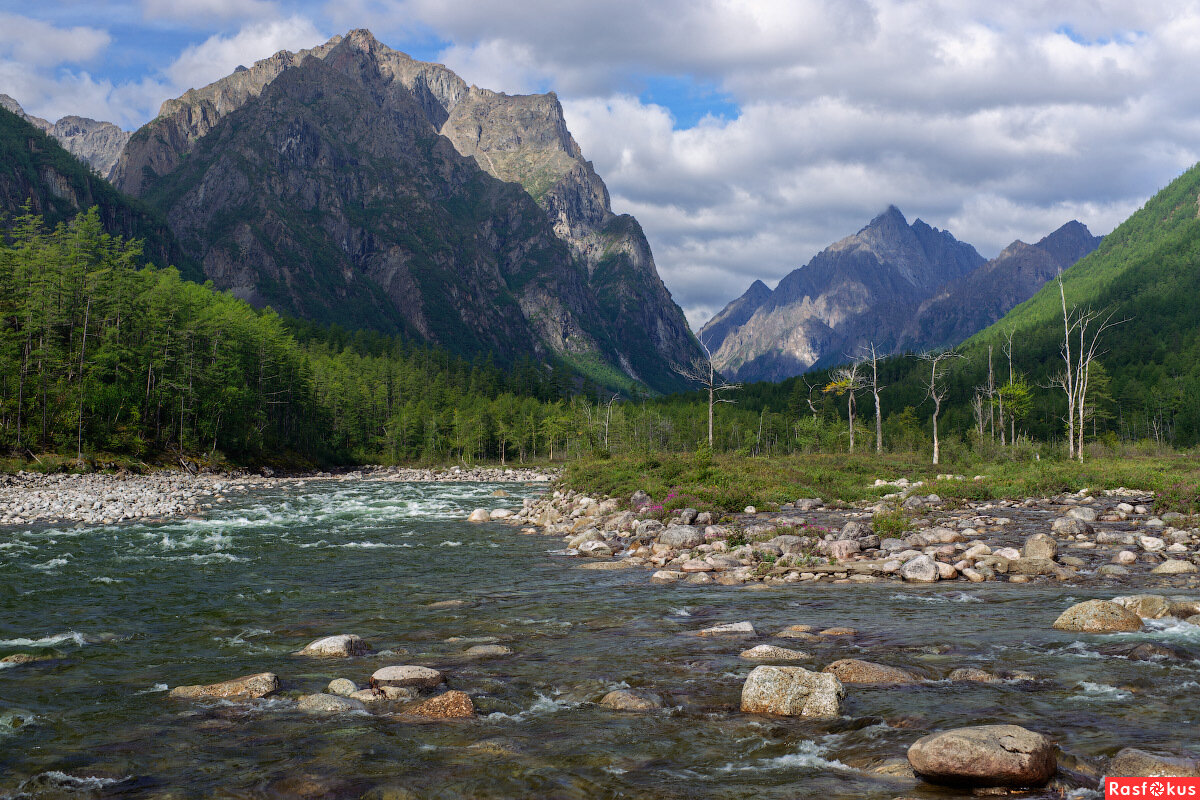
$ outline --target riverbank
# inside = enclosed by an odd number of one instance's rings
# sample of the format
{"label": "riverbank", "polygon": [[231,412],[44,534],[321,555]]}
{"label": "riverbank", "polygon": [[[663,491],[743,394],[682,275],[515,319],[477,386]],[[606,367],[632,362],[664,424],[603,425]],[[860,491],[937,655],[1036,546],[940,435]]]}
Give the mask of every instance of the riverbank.
{"label": "riverbank", "polygon": [[378,466],[335,473],[323,472],[280,477],[264,469],[265,475],[196,473],[179,470],[162,470],[146,474],[118,473],[47,474],[23,472],[0,476],[0,525],[19,525],[33,523],[78,523],[92,525],[161,520],[205,514],[208,510],[252,491],[299,484],[313,480],[409,482],[444,482],[547,483],[557,476],[547,470],[492,467],[407,468]]}

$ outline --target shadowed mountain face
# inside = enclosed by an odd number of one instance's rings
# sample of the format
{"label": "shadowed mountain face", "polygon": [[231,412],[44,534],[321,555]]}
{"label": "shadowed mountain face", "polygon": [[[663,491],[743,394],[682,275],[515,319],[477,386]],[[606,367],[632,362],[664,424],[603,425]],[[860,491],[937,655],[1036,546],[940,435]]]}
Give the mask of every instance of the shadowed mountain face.
{"label": "shadowed mountain face", "polygon": [[164,104],[157,118],[132,136],[113,172],[115,184],[160,208],[187,249],[201,259],[206,277],[252,302],[323,322],[409,333],[463,354],[489,351],[505,357],[558,354],[601,381],[619,382],[624,374],[661,391],[684,387],[677,370],[700,354],[683,318],[657,274],[648,245],[636,219],[611,213],[607,190],[570,135],[555,95],[509,96],[467,85],[442,65],[418,62],[377,42],[367,31],[353,31],[310,51],[279,54]]}
{"label": "shadowed mountain face", "polygon": [[[778,380],[802,373],[813,366],[841,362],[888,325],[899,323],[905,309],[931,296],[938,287],[967,275],[985,261],[973,248],[917,219],[911,226],[893,205],[857,233],[825,249],[804,266],[787,275],[770,295],[761,301],[745,323],[721,336],[721,343],[714,353],[714,363],[723,373],[741,380]],[[728,308],[713,321],[728,319],[734,313]],[[706,341],[710,330],[706,324],[699,336]]]}
{"label": "shadowed mountain face", "polygon": [[111,178],[111,174],[119,156],[131,134],[113,124],[76,116],[66,116],[54,123],[27,114],[17,101],[5,94],[0,94],[0,106],[16,114],[43,132],[54,137],[70,153],[88,164],[102,177]]}

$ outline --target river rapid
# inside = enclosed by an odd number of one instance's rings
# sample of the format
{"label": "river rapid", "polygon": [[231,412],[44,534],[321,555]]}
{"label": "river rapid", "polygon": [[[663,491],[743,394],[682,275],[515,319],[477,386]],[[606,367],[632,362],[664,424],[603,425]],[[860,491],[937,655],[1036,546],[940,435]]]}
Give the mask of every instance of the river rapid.
{"label": "river rapid", "polygon": [[[792,585],[762,588],[650,584],[645,570],[579,571],[577,560],[551,554],[562,542],[497,523],[464,522],[473,508],[514,507],[540,488],[484,483],[434,484],[316,480],[252,492],[197,519],[97,527],[18,526],[0,531],[0,657],[23,652],[43,660],[0,666],[0,797],[571,798],[936,798],[960,794],[875,770],[897,760],[925,732],[963,725],[1014,722],[1057,739],[1064,767],[1082,774],[1123,746],[1173,749],[1194,738],[1195,700],[1200,684],[1200,628],[1173,619],[1149,621],[1143,633],[1097,636],[1054,631],[1050,624],[1071,603],[1117,593],[1062,585],[948,584]],[[838,658],[862,658],[915,670],[932,679],[912,687],[848,686],[843,716],[835,721],[760,717],[738,711],[741,684],[755,664],[738,658],[741,650],[759,642],[799,647],[811,656],[798,664],[815,670]],[[419,724],[386,709],[316,717],[297,710],[294,698],[344,676],[363,686],[373,671],[389,664],[419,664],[445,670],[450,686],[472,695],[478,716]],[[168,687],[215,682],[264,670],[279,674],[284,690],[269,699],[241,703],[169,700]],[[377,653],[354,659],[311,660],[292,654],[314,639],[343,632],[362,635]],[[605,693],[626,686],[661,694],[666,708],[643,714],[613,711],[596,703]],[[768,635],[791,624],[852,627],[859,633],[798,645]],[[944,676],[959,666],[1029,675],[992,684],[951,683]],[[697,638],[701,628],[746,620],[760,632],[756,639]],[[1132,661],[1121,647],[1140,641],[1171,645],[1181,657]],[[493,642],[511,647],[512,655],[483,659],[464,658],[468,646]],[[1078,788],[1067,796],[1100,797]]]}

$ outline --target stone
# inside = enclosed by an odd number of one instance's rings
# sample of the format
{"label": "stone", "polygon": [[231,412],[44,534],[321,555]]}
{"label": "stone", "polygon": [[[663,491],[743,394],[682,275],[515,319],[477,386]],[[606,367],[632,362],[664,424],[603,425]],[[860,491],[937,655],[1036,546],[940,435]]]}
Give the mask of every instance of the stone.
{"label": "stone", "polygon": [[650,580],[655,583],[674,583],[686,577],[686,573],[681,571],[669,570],[658,570],[652,574]]}
{"label": "stone", "polygon": [[621,711],[642,712],[655,710],[663,708],[663,702],[659,696],[649,692],[620,689],[608,693],[600,700],[600,705],[615,710]]}
{"label": "stone", "polygon": [[985,575],[981,572],[972,568],[967,568],[961,571],[963,576],[973,583],[984,582],[986,579]]}
{"label": "stone", "polygon": [[904,669],[857,659],[842,659],[831,663],[822,670],[822,672],[834,675],[844,684],[887,684],[898,685],[920,683],[922,678]]}
{"label": "stone", "polygon": [[1052,560],[1044,558],[1022,558],[1008,563],[1008,574],[1027,576],[1071,574]]}
{"label": "stone", "polygon": [[360,637],[354,634],[329,636],[313,641],[295,654],[304,656],[319,657],[351,657],[364,655],[370,652],[371,648],[369,644]]}
{"label": "stone", "polygon": [[1038,533],[1027,538],[1022,549],[1022,558],[1054,559],[1057,554],[1057,541],[1049,534]]}
{"label": "stone", "polygon": [[447,718],[462,718],[474,716],[474,706],[470,696],[464,692],[456,690],[450,690],[404,710],[408,713],[426,717],[442,719]]}
{"label": "stone", "polygon": [[643,490],[637,490],[630,496],[630,507],[635,510],[639,510],[651,503],[651,497]]}
{"label": "stone", "polygon": [[1120,777],[1200,777],[1200,761],[1194,759],[1163,756],[1135,748],[1124,748],[1113,757],[1105,771],[1105,776]]}
{"label": "stone", "polygon": [[1191,562],[1178,559],[1169,559],[1152,569],[1150,573],[1161,575],[1170,575],[1187,574],[1200,572],[1200,568]]}
{"label": "stone", "polygon": [[1093,532],[1093,528],[1088,523],[1078,519],[1070,517],[1063,517],[1054,520],[1052,524],[1052,532],[1067,535],[1089,535]]}
{"label": "stone", "polygon": [[741,711],[748,713],[760,713],[784,716],[800,716],[818,718],[837,718],[841,712],[841,703],[845,695],[844,687],[835,675],[814,672],[801,667],[783,667],[761,665],[750,672],[743,686],[741,696]]}
{"label": "stone", "polygon": [[935,563],[938,571],[938,576],[940,580],[950,580],[954,579],[958,576],[958,572],[954,566],[948,563],[939,561]]}
{"label": "stone", "polygon": [[1015,725],[986,725],[960,728],[928,735],[917,740],[908,750],[908,760],[917,776],[931,783],[970,787],[1039,787],[1045,785],[1057,770],[1056,746],[1048,737]]}
{"label": "stone", "polygon": [[513,512],[509,509],[503,508],[495,509],[489,512],[489,520],[501,520],[510,518],[513,516]]}
{"label": "stone", "polygon": [[842,626],[837,626],[824,629],[818,632],[822,636],[848,636],[852,637],[857,635],[858,631],[853,628]]}
{"label": "stone", "polygon": [[445,680],[442,672],[427,667],[410,665],[400,665],[384,667],[375,671],[370,679],[373,686],[393,686],[423,688],[434,688]]}
{"label": "stone", "polygon": [[1157,552],[1162,550],[1166,547],[1164,539],[1158,537],[1148,536],[1142,536],[1137,540],[1142,549],[1147,552]]}
{"label": "stone", "polygon": [[862,521],[852,520],[845,523],[841,529],[838,539],[843,540],[856,540],[865,537],[874,533],[870,524]]}
{"label": "stone", "polygon": [[170,690],[169,697],[177,699],[256,699],[265,697],[277,691],[280,687],[279,678],[273,673],[265,672],[245,676],[209,685],[178,686]]}
{"label": "stone", "polygon": [[1097,518],[1097,512],[1092,508],[1085,506],[1078,506],[1068,510],[1065,516],[1088,523],[1095,522]]}
{"label": "stone", "polygon": [[1009,547],[1002,547],[995,550],[993,554],[1005,560],[1012,561],[1022,558],[1022,553],[1015,548]]}
{"label": "stone", "polygon": [[582,555],[592,557],[603,557],[605,558],[613,556],[613,550],[608,544],[602,541],[588,541],[583,543],[577,548]]}
{"label": "stone", "polygon": [[1127,565],[1136,563],[1138,557],[1135,552],[1128,550],[1123,550],[1118,552],[1115,559],[1118,564]]}
{"label": "stone", "polygon": [[975,668],[957,668],[948,675],[948,679],[952,681],[961,681],[987,683],[994,683],[999,680],[996,676],[981,669]]}
{"label": "stone", "polygon": [[360,700],[328,694],[311,694],[300,697],[296,703],[299,710],[309,713],[322,713],[326,714],[343,713],[355,711],[365,711],[366,705]]}
{"label": "stone", "polygon": [[468,522],[477,523],[490,521],[491,517],[490,512],[482,508],[477,508],[472,511],[468,518]]}
{"label": "stone", "polygon": [[1142,619],[1159,619],[1171,615],[1171,603],[1163,596],[1151,594],[1140,594],[1138,595],[1120,596],[1112,598],[1112,602],[1128,609]]}
{"label": "stone", "polygon": [[788,661],[803,660],[809,658],[809,654],[804,652],[778,646],[765,644],[753,647],[743,651],[739,654],[741,659],[761,661]]}
{"label": "stone", "polygon": [[830,556],[840,561],[845,560],[851,556],[860,552],[860,545],[858,541],[852,540],[837,540],[829,543],[828,551]]}
{"label": "stone", "polygon": [[702,531],[690,526],[670,526],[658,535],[658,541],[675,549],[690,549],[705,543],[704,535]]}
{"label": "stone", "polygon": [[900,575],[906,581],[911,582],[930,583],[935,582],[940,578],[936,563],[929,555],[921,555],[903,563],[900,569]]}
{"label": "stone", "polygon": [[338,678],[331,681],[326,688],[326,693],[334,695],[348,697],[359,691],[359,687],[352,681],[344,678]]}
{"label": "stone", "polygon": [[746,621],[722,624],[698,631],[697,635],[702,637],[723,636],[756,636],[757,633],[751,622]]}
{"label": "stone", "polygon": [[1104,600],[1091,600],[1074,605],[1062,613],[1052,626],[1057,630],[1089,633],[1130,632],[1140,631],[1143,626],[1140,618],[1131,611],[1113,602]]}
{"label": "stone", "polygon": [[487,658],[508,656],[513,654],[513,650],[507,646],[494,644],[484,644],[470,647],[461,655],[466,658]]}

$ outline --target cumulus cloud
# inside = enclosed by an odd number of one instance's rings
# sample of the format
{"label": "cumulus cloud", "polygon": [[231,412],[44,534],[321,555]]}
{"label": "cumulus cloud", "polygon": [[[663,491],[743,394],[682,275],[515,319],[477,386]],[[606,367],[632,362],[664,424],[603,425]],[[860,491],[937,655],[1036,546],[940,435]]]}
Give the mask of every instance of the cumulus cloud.
{"label": "cumulus cloud", "polygon": [[213,35],[200,44],[186,48],[174,62],[166,68],[165,73],[173,87],[194,88],[206,85],[233,72],[238,65],[247,65],[282,50],[297,50],[311,47],[329,38],[319,32],[312,21],[302,17],[291,17],[286,19],[249,24],[233,35]]}
{"label": "cumulus cloud", "polygon": [[176,0],[142,0],[141,5],[146,18],[152,20],[165,20],[194,23],[200,25],[210,25],[213,20],[253,20],[281,16],[278,3],[267,0],[187,0],[183,2]]}

